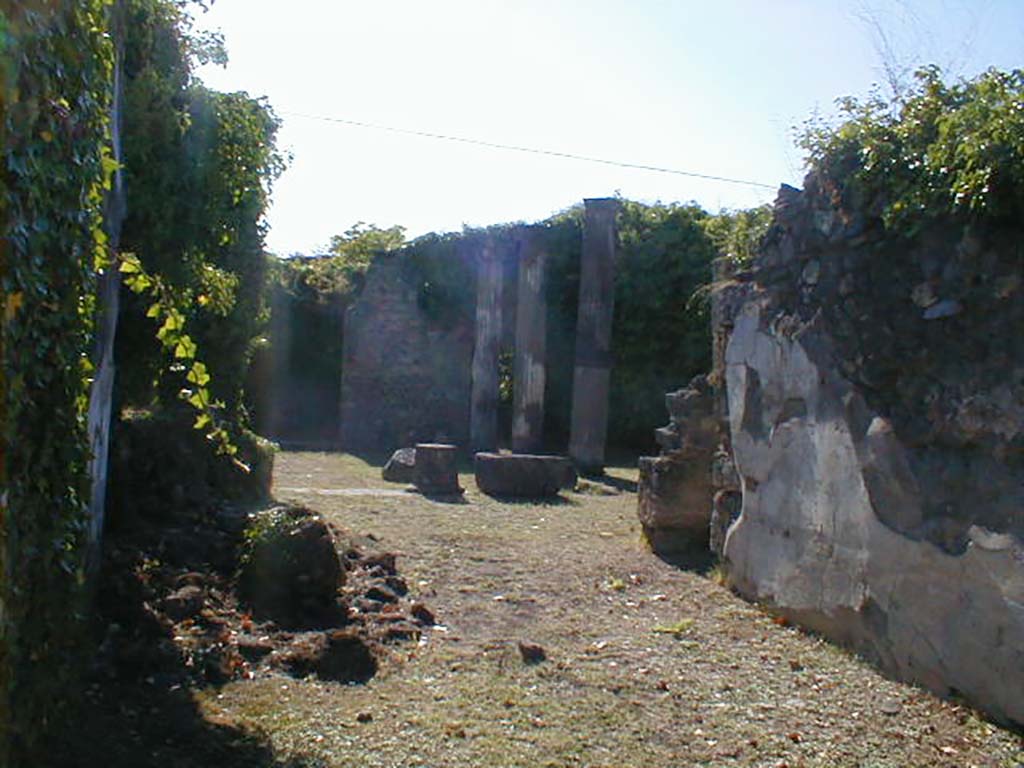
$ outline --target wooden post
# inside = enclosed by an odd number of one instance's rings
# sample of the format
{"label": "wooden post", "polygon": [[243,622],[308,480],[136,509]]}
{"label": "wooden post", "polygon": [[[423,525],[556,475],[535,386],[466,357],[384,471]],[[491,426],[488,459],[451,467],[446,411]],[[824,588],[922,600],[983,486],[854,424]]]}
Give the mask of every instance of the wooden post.
{"label": "wooden post", "polygon": [[608,402],[611,365],[611,339],[614,298],[614,269],[617,250],[617,230],[616,219],[620,204],[615,198],[585,199],[585,211],[573,391],[573,401],[569,453],[583,473],[600,473],[604,466],[608,413]]}
{"label": "wooden post", "polygon": [[514,373],[514,404],[512,434],[513,451],[517,453],[533,453],[540,450],[543,440],[544,402],[546,375],[545,359],[546,351],[546,323],[547,305],[545,293],[545,272],[547,256],[533,228],[523,228],[519,234],[520,248],[519,252]]}

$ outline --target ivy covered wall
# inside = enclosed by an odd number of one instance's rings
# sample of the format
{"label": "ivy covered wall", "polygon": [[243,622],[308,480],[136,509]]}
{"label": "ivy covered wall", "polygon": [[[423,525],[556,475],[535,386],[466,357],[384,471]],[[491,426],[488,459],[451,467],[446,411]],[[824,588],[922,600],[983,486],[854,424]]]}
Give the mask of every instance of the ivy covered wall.
{"label": "ivy covered wall", "polygon": [[105,255],[100,216],[104,182],[112,169],[106,152],[112,59],[109,37],[105,36],[107,4],[101,0],[0,2],[0,125],[4,156],[0,171],[0,216],[4,225],[0,246],[0,560],[0,765],[31,765],[41,737],[70,699],[68,687],[82,616],[82,545],[89,491],[85,414],[88,380],[87,359],[96,265]]}

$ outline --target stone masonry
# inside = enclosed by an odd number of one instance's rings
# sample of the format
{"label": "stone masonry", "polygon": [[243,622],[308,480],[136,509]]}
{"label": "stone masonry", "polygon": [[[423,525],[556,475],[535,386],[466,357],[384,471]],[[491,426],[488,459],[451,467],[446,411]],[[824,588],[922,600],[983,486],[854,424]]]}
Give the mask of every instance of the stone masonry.
{"label": "stone masonry", "polygon": [[1024,270],[1020,259],[1021,223],[983,232],[940,222],[907,239],[888,234],[877,216],[850,203],[828,181],[810,175],[803,190],[781,188],[772,225],[752,269],[734,275],[724,294],[732,296],[723,369],[731,451],[742,495],[738,518],[729,525],[722,552],[731,585],[745,596],[768,603],[793,620],[854,647],[893,674],[946,694],[955,692],[1003,722],[1024,723],[1024,345]]}
{"label": "stone masonry", "polygon": [[350,452],[383,452],[421,442],[443,440],[465,445],[469,437],[470,370],[473,351],[473,328],[460,325],[448,329],[434,325],[418,303],[418,286],[402,271],[400,254],[381,254],[373,262],[359,298],[346,315],[342,386],[341,443]]}

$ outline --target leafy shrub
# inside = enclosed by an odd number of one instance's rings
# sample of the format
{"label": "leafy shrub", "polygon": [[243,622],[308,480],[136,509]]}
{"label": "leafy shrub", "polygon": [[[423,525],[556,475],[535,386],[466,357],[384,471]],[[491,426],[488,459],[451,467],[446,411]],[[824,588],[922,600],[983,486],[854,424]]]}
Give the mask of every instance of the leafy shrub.
{"label": "leafy shrub", "polygon": [[876,94],[863,101],[847,97],[839,102],[842,118],[838,125],[811,121],[806,127],[799,142],[808,154],[808,163],[834,191],[835,204],[852,209],[866,209],[881,216],[887,230],[910,238],[931,222],[944,219],[966,225],[988,222],[1013,221],[1024,206],[1024,71],[989,70],[973,79],[949,85],[944,82],[937,67],[919,70],[916,85],[899,101],[891,104]]}
{"label": "leafy shrub", "polygon": [[[265,299],[267,261],[263,252],[264,216],[271,184],[285,164],[274,145],[278,122],[268,105],[243,93],[217,93],[195,82],[191,69],[198,42],[189,35],[189,19],[181,4],[168,0],[124,0],[126,17],[125,63],[124,174],[130,198],[122,236],[122,249],[136,254],[146,272],[159,277],[171,290],[191,335],[209,364],[213,397],[224,402],[229,419],[241,421],[242,390],[253,339],[258,336],[268,315]],[[166,375],[167,363],[158,345],[153,344],[154,324],[145,317],[151,306],[147,299],[126,295],[117,339],[119,367],[118,396],[123,405],[147,407],[155,402],[172,403],[183,383],[179,375]],[[213,55],[200,45],[198,49],[205,56]]]}

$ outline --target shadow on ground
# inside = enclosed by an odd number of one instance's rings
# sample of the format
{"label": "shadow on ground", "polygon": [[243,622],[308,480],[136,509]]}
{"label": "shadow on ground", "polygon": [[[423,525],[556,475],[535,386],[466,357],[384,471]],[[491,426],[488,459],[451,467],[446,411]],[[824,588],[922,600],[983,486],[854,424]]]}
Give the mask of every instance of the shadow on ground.
{"label": "shadow on ground", "polygon": [[506,505],[519,506],[580,506],[580,503],[561,494],[552,496],[536,497],[527,497],[487,494],[483,494],[493,501]]}
{"label": "shadow on ground", "polygon": [[183,657],[174,641],[175,626],[151,608],[159,570],[170,566],[187,567],[195,577],[222,573],[226,562],[232,562],[237,538],[223,535],[211,544],[210,537],[197,538],[210,529],[186,524],[177,530],[200,532],[183,540],[167,533],[166,523],[150,525],[141,520],[126,529],[116,530],[105,540],[105,557],[97,593],[96,654],[86,670],[82,700],[75,717],[51,739],[47,765],[56,768],[140,768],[174,766],[178,768],[318,768],[323,764],[317,759],[278,757],[264,734],[247,729],[229,720],[206,718],[193,696],[193,691],[225,682],[231,672],[216,642],[202,655]]}
{"label": "shadow on ground", "polygon": [[706,576],[711,572],[716,563],[715,555],[708,549],[696,549],[679,552],[666,553],[652,552],[656,557],[666,563],[681,570],[693,572],[699,575]]}
{"label": "shadow on ground", "polygon": [[638,488],[638,483],[634,480],[612,476],[607,474],[587,474],[581,476],[581,480],[598,485],[602,485],[621,492],[636,493]]}

